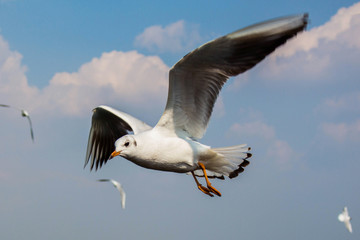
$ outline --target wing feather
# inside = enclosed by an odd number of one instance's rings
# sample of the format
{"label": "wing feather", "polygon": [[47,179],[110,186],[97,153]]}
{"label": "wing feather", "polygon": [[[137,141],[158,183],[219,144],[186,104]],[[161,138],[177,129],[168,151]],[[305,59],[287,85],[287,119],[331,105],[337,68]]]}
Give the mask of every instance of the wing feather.
{"label": "wing feather", "polygon": [[119,138],[131,132],[135,134],[151,129],[151,127],[145,123],[127,114],[107,106],[99,106],[93,110],[92,122],[89,135],[84,168],[88,164],[91,158],[90,169],[91,170],[95,167],[96,171],[99,168],[109,160],[111,154],[115,149],[114,142]]}
{"label": "wing feather", "polygon": [[301,31],[306,27],[308,18],[306,14],[280,18],[250,26],[214,40],[196,49],[185,56],[171,68],[169,75],[169,88],[167,104],[164,112],[157,125],[159,127],[165,127],[177,133],[182,130],[190,137],[197,139],[201,138],[205,132],[215,102],[222,87],[230,76],[235,76],[248,70],[253,67],[278,47]]}

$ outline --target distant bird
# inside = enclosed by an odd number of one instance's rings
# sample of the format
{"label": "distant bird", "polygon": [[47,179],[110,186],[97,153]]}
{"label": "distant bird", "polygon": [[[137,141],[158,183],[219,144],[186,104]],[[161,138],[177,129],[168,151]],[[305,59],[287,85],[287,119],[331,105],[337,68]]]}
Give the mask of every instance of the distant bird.
{"label": "distant bird", "polygon": [[[247,27],[206,43],[185,56],[170,69],[169,76],[169,88],[166,108],[157,125],[153,128],[136,118],[107,106],[99,106],[93,110],[92,123],[89,136],[85,163],[85,167],[91,158],[90,170],[100,167],[110,159],[119,155],[140,166],[151,169],[181,173],[191,173],[199,190],[210,196],[216,195],[221,196],[220,192],[212,186],[207,177],[212,177],[223,179],[225,175],[231,179],[239,175],[249,163],[248,159],[252,156],[245,144],[220,148],[211,148],[198,142],[205,132],[213,109],[214,104],[221,89],[229,77],[234,76],[249,70],[280,46],[299,32],[303,31],[308,21],[308,14],[279,18]],[[196,177],[205,177],[207,187],[201,186]],[[126,84],[122,88],[126,92]]]}
{"label": "distant bird", "polygon": [[344,222],[345,226],[350,233],[352,233],[352,226],[350,220],[351,222],[351,217],[349,215],[347,207],[345,206],[341,214],[338,215],[338,219],[340,222]]}
{"label": "distant bird", "polygon": [[118,188],[116,189],[120,192],[121,198],[121,204],[123,209],[125,209],[125,205],[126,197],[125,191],[123,190],[122,185],[118,182],[114,180],[110,179],[100,179],[97,181],[104,182],[111,182],[115,188]]}
{"label": "distant bird", "polygon": [[32,141],[34,142],[34,136],[33,132],[32,123],[29,115],[27,111],[25,110],[14,107],[8,105],[2,104],[0,104],[0,107],[4,107],[16,109],[20,111],[22,117],[26,117],[28,120],[30,128],[30,132]]}

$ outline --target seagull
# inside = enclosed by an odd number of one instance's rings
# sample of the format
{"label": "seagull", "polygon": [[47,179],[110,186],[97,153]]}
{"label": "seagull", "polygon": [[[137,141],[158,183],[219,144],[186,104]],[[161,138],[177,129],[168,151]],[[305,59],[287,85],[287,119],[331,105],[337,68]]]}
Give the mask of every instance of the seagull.
{"label": "seagull", "polygon": [[351,217],[349,215],[347,207],[345,206],[341,214],[338,215],[338,219],[340,222],[344,222],[345,226],[350,233],[352,233],[352,226],[350,220],[351,222]]}
{"label": "seagull", "polygon": [[126,194],[125,193],[123,189],[121,184],[118,182],[112,179],[100,179],[97,181],[104,182],[111,182],[115,188],[118,188],[116,189],[120,192],[121,198],[121,204],[123,209],[125,209]]}
{"label": "seagull", "polygon": [[[244,144],[228,147],[212,148],[199,142],[206,130],[215,102],[222,87],[229,77],[238,75],[252,68],[286,41],[305,29],[308,21],[308,14],[301,14],[271,20],[253,25],[239,30],[204,44],[186,55],[169,70],[169,86],[167,103],[163,114],[157,124],[153,127],[134,117],[111,107],[102,105],[93,109],[92,119],[87,148],[84,169],[90,161],[90,172],[95,166],[96,170],[108,161],[116,156],[120,156],[142,167],[155,170],[192,174],[198,189],[209,196],[221,196],[220,192],[210,184],[209,178],[215,178],[224,179],[224,177],[234,178],[240,174],[249,163],[249,159],[252,155],[249,148]],[[206,187],[200,184],[197,177],[204,177],[207,185]]]}
{"label": "seagull", "polygon": [[19,110],[21,112],[21,116],[24,117],[26,117],[28,120],[30,128],[30,132],[32,141],[34,142],[34,136],[33,132],[32,123],[29,115],[27,111],[25,110],[14,107],[8,106],[10,105],[0,104],[0,108],[1,107],[13,108]]}

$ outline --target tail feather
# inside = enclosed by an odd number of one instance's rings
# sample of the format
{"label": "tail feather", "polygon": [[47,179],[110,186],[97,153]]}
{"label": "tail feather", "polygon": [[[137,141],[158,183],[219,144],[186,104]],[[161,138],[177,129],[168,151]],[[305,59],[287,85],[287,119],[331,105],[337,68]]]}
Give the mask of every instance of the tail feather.
{"label": "tail feather", "polygon": [[[252,149],[250,147],[246,147],[246,144],[241,144],[241,145],[219,148],[212,148],[211,150],[214,154],[211,155],[211,157],[205,158],[199,160],[204,164],[207,171],[207,175],[211,178],[215,178],[224,179],[224,175],[230,178],[234,178],[238,176],[242,172],[243,172],[245,167],[250,164],[248,159],[251,158],[252,154],[248,152]],[[201,170],[194,171],[196,176],[203,177],[204,175]]]}

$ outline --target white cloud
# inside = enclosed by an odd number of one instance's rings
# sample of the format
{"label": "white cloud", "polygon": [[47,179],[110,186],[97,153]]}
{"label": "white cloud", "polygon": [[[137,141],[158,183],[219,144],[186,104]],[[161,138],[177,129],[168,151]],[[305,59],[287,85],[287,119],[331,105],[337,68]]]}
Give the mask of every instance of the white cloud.
{"label": "white cloud", "polygon": [[61,115],[81,115],[90,112],[92,108],[100,104],[105,104],[111,102],[117,102],[126,105],[144,105],[144,108],[151,106],[157,102],[166,99],[168,80],[168,68],[159,57],[153,56],[145,56],[134,51],[128,52],[121,52],[115,51],[103,53],[101,57],[92,59],[91,61],[82,65],[77,72],[71,73],[64,72],[55,74],[48,86],[41,90],[35,87],[29,86],[25,73],[27,68],[21,63],[22,57],[18,52],[11,51],[7,42],[0,35],[0,99],[1,103],[10,104],[33,111],[46,112],[46,115],[52,114]]}
{"label": "white cloud", "polygon": [[231,126],[227,134],[234,136],[234,135],[243,137],[248,139],[255,138],[255,141],[258,145],[258,149],[260,144],[264,149],[266,149],[265,158],[275,163],[279,168],[283,170],[291,168],[294,161],[298,159],[299,154],[295,152],[287,142],[277,138],[275,131],[273,127],[268,125],[259,119],[255,121],[242,124],[236,123]]}
{"label": "white cloud", "polygon": [[299,154],[296,153],[287,142],[280,140],[275,140],[272,144],[268,149],[267,152],[267,156],[277,163],[280,166],[284,169],[287,169],[291,167],[291,162],[298,158]]}
{"label": "white cloud", "polygon": [[228,83],[229,84],[227,88],[230,91],[237,91],[247,84],[249,81],[249,72],[245,72],[237,76],[232,78]]}
{"label": "white cloud", "polygon": [[320,104],[316,107],[314,112],[330,119],[325,122],[321,123],[319,128],[321,136],[325,136],[326,139],[334,140],[339,143],[360,142],[360,119],[358,118],[360,113],[360,92],[352,92],[340,96],[326,99]]}
{"label": "white cloud", "polygon": [[342,143],[348,140],[350,141],[354,141],[359,142],[360,140],[360,119],[358,119],[358,120],[352,123],[324,123],[321,125],[321,129],[324,134],[338,142]]}
{"label": "white cloud", "polygon": [[275,138],[275,131],[273,127],[269,126],[261,121],[253,121],[255,122],[250,122],[243,124],[236,123],[231,126],[230,131],[238,135],[253,136],[267,140],[271,140]]}
{"label": "white cloud", "polygon": [[137,105],[144,104],[148,106],[153,103],[163,99],[162,97],[166,95],[168,82],[167,78],[168,68],[160,58],[152,56],[148,57],[134,51],[128,52],[121,52],[114,51],[107,53],[103,53],[101,57],[92,59],[92,61],[82,65],[76,73],[57,73],[51,80],[49,85],[42,91],[42,97],[52,103],[43,102],[39,103],[45,108],[50,108],[49,104],[67,114],[76,115],[89,111],[89,108],[108,102],[121,102],[128,105],[137,104]]}
{"label": "white cloud", "polygon": [[338,97],[328,98],[324,100],[321,104],[315,108],[315,112],[318,113],[326,114],[327,115],[334,116],[347,113],[352,113],[359,114],[360,112],[360,92],[355,92],[351,93],[348,93],[344,95]]}
{"label": "white cloud", "polygon": [[297,52],[303,51],[308,52],[313,49],[321,47],[322,44],[340,40],[352,47],[360,48],[360,43],[357,37],[360,36],[359,28],[360,14],[360,3],[357,3],[352,6],[348,8],[341,8],[328,22],[321,26],[312,29],[299,35],[298,37],[290,42],[285,46],[277,51],[276,55],[288,57],[293,55]]}
{"label": "white cloud", "polygon": [[39,92],[37,88],[28,85],[26,75],[25,75],[27,68],[26,66],[22,65],[22,55],[15,51],[11,51],[8,43],[7,43],[0,34],[0,99],[1,103],[7,104],[11,103],[17,105],[21,104],[25,104],[30,99],[36,96]]}
{"label": "white cloud", "polygon": [[137,36],[135,40],[135,46],[145,48],[151,51],[166,52],[172,52],[172,53],[184,51],[184,50],[189,51],[197,44],[200,42],[201,38],[198,32],[197,26],[186,23],[183,19],[164,27],[157,25],[151,26],[145,29],[144,32]]}
{"label": "white cloud", "polygon": [[[281,81],[294,81],[303,82],[338,81],[346,72],[353,71],[359,74],[359,69],[356,63],[360,56],[360,26],[360,3],[357,3],[347,8],[341,8],[328,22],[321,26],[313,28],[300,34],[275,51],[265,62],[265,66],[261,70],[262,77],[266,76],[265,80],[271,78],[271,79]],[[310,25],[311,23],[311,14],[310,16]]]}

